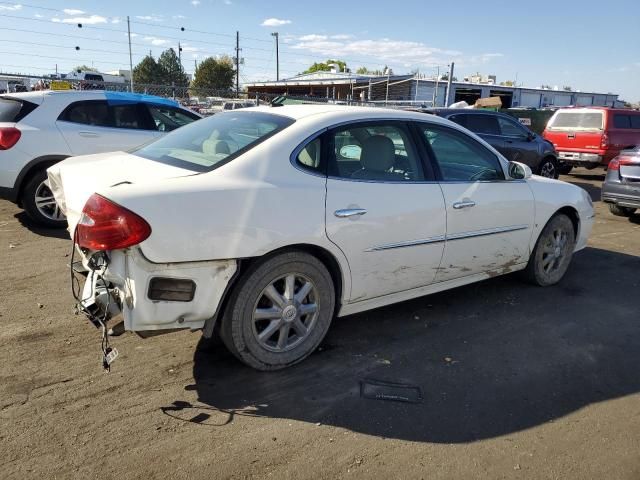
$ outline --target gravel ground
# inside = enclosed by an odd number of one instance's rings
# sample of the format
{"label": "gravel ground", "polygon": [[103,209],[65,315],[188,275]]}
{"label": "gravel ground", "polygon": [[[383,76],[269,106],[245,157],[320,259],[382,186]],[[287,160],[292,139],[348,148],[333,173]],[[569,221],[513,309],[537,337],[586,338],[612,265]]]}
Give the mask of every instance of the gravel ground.
{"label": "gravel ground", "polygon": [[[597,219],[589,247],[575,256],[570,270],[561,285],[544,289],[521,284],[515,276],[504,277],[337,320],[320,350],[300,365],[277,373],[259,373],[242,366],[219,346],[202,342],[198,333],[183,332],[143,340],[130,333],[113,340],[121,355],[108,375],[101,371],[98,333],[86,320],[73,314],[67,266],[71,244],[65,233],[33,229],[16,206],[0,200],[0,477],[5,478],[295,478],[424,478],[639,479],[640,471],[640,215],[630,219],[613,217],[599,200],[601,173],[581,171],[563,178],[588,190],[596,201]],[[359,384],[365,378],[420,386],[423,400],[414,404],[362,399]]]}

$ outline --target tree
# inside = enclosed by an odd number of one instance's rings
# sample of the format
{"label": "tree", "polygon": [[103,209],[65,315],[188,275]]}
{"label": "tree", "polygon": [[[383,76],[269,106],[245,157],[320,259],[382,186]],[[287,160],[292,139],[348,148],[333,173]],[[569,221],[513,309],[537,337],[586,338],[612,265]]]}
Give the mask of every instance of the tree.
{"label": "tree", "polygon": [[363,66],[358,68],[356,72],[357,74],[368,75],[383,75],[382,71],[378,69],[374,70],[370,70]]}
{"label": "tree", "polygon": [[164,51],[160,56],[157,63],[164,75],[163,83],[168,85],[173,84],[177,86],[187,86],[189,82],[187,75],[185,73],[178,56],[173,48]]}
{"label": "tree", "polygon": [[80,71],[87,72],[98,72],[98,70],[96,68],[87,66],[87,65],[84,64],[82,65],[77,66],[72,70],[76,72],[82,72]]}
{"label": "tree", "polygon": [[544,89],[546,89],[551,90],[551,86],[549,85],[544,84],[539,88]]}
{"label": "tree", "polygon": [[[445,73],[441,75],[440,78],[441,81],[448,81],[449,75],[448,73]],[[456,76],[453,76],[452,79],[454,82],[458,80]]]}
{"label": "tree", "polygon": [[500,85],[503,86],[510,86],[510,87],[515,85],[515,82],[511,80],[507,80],[507,81],[500,82]]}
{"label": "tree", "polygon": [[234,65],[234,61],[228,56],[223,56],[218,59],[211,57],[205,59],[197,66],[191,86],[192,94],[201,95],[211,93],[211,90],[230,90],[234,83],[235,72]]}
{"label": "tree", "polygon": [[572,91],[572,87],[570,86],[564,86],[561,88],[565,91],[570,91],[568,92]]}
{"label": "tree", "polygon": [[337,65],[339,72],[347,71],[347,67],[346,62],[339,60],[335,60],[329,59],[325,62],[315,63],[308,68],[304,73],[311,73],[319,71],[329,71]]}
{"label": "tree", "polygon": [[134,84],[161,84],[164,80],[164,73],[159,65],[151,55],[147,55],[144,59],[135,66],[132,73]]}

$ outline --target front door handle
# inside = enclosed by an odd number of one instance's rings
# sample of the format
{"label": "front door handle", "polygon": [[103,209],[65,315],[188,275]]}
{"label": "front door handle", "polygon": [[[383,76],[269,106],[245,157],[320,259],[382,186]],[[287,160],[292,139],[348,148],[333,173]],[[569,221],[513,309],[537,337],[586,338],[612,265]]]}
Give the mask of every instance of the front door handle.
{"label": "front door handle", "polygon": [[460,209],[472,207],[476,205],[475,201],[467,200],[465,201],[457,202],[453,204],[453,208],[456,209]]}
{"label": "front door handle", "polygon": [[336,210],[334,213],[335,216],[339,218],[347,218],[357,216],[361,216],[367,213],[367,210],[362,208],[352,208],[348,209],[344,209]]}
{"label": "front door handle", "polygon": [[94,132],[82,131],[80,131],[79,134],[80,136],[90,138],[94,138],[99,137],[99,134]]}

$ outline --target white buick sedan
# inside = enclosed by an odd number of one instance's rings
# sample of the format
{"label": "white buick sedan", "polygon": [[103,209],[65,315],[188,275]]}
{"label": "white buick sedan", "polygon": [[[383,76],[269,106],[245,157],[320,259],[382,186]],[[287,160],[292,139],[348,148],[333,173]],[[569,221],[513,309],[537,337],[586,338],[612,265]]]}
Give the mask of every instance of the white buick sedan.
{"label": "white buick sedan", "polygon": [[526,165],[510,163],[480,138],[450,121],[421,113],[359,107],[300,105],[252,108],[224,113],[193,123],[131,153],[112,153],[70,158],[50,168],[47,174],[57,201],[66,215],[79,259],[72,267],[87,276],[82,292],[73,292],[81,308],[97,326],[123,317],[119,328],[134,331],[142,336],[178,329],[203,330],[206,337],[218,332],[228,349],[242,361],[256,369],[271,370],[295,364],[313,352],[326,334],[332,319],[520,270],[533,283],[545,287],[559,282],[567,270],[574,252],[585,248],[595,215],[589,194],[574,185],[533,175]]}

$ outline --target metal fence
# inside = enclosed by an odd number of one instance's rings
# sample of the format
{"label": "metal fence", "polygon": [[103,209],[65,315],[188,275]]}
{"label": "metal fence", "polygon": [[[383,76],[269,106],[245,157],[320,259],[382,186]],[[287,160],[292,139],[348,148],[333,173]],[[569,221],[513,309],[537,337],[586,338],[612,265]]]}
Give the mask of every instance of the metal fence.
{"label": "metal fence", "polygon": [[[332,97],[300,95],[286,95],[260,92],[256,93],[239,92],[229,89],[222,90],[218,89],[194,88],[187,85],[165,84],[144,84],[134,83],[133,92],[147,94],[172,99],[205,115],[214,113],[221,110],[227,110],[275,102],[285,104],[331,104],[397,108],[405,109],[410,108],[431,107],[431,102],[395,98],[388,96],[382,100],[361,100],[356,94],[343,100]],[[51,90],[97,90],[121,92],[131,92],[131,83],[123,77],[117,81],[103,81],[92,78],[82,78],[26,75],[5,73],[0,73],[0,93]]]}

